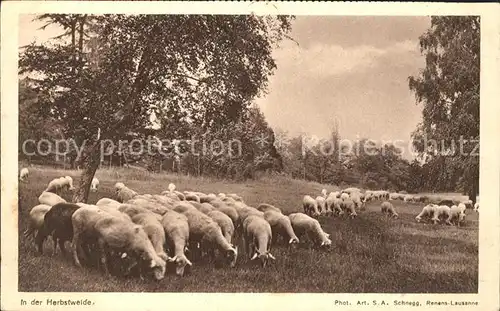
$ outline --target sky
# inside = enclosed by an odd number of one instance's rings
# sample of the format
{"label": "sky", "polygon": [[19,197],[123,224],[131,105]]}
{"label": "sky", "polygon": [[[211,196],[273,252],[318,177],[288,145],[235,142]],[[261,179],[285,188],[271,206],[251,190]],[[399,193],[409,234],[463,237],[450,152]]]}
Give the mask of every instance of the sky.
{"label": "sky", "polygon": [[[292,136],[303,132],[319,137],[327,137],[332,125],[337,122],[339,131],[342,138],[354,140],[361,138],[368,138],[379,142],[383,141],[400,140],[409,141],[413,130],[421,119],[422,106],[416,104],[414,94],[408,89],[408,76],[417,75],[425,65],[425,58],[420,54],[418,39],[430,26],[430,17],[342,16],[298,16],[293,23],[290,35],[295,41],[286,40],[273,53],[277,66],[275,73],[270,79],[267,95],[256,100],[271,127],[285,130]],[[43,31],[37,30],[42,24],[32,21],[32,16],[20,16],[19,46],[25,45],[34,40],[39,42],[58,34],[60,30],[51,26]]]}

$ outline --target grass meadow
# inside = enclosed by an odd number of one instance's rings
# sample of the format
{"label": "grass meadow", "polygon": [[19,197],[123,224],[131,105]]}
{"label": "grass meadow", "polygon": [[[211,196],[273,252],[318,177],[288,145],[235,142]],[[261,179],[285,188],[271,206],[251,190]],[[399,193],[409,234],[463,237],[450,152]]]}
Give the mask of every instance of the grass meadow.
{"label": "grass meadow", "polygon": [[[195,262],[190,274],[183,277],[168,274],[161,282],[146,279],[105,276],[95,269],[85,268],[79,269],[74,266],[70,257],[63,257],[58,249],[56,256],[51,256],[52,241],[46,242],[43,255],[38,255],[33,240],[22,235],[26,227],[30,209],[39,203],[37,198],[52,178],[67,175],[73,176],[75,187],[79,181],[79,172],[37,167],[31,168],[28,182],[19,184],[18,232],[19,236],[19,292],[274,292],[289,293],[306,292],[329,293],[477,293],[478,283],[478,214],[467,209],[466,225],[460,228],[442,225],[416,223],[414,219],[423,207],[422,203],[393,202],[399,214],[400,219],[388,219],[380,213],[380,202],[370,202],[355,220],[325,217],[319,219],[325,231],[331,234],[332,246],[328,251],[315,250],[306,245],[293,249],[283,246],[274,247],[272,251],[277,260],[264,268],[250,261],[239,246],[240,251],[237,266],[233,268],[225,267],[219,268],[210,262]],[[100,181],[99,192],[90,194],[88,203],[94,203],[102,197],[113,197],[113,185],[120,180],[139,193],[157,194],[166,189],[169,182],[174,182],[179,190],[195,190],[208,193],[213,192],[239,193],[250,206],[267,203],[280,207],[286,214],[302,210],[301,203],[304,194],[318,195],[325,186],[317,183],[293,180],[282,177],[263,177],[258,180],[241,183],[183,176],[150,173],[142,171],[120,169],[116,170],[97,170],[96,176]],[[63,198],[71,200],[71,193],[64,193]]]}

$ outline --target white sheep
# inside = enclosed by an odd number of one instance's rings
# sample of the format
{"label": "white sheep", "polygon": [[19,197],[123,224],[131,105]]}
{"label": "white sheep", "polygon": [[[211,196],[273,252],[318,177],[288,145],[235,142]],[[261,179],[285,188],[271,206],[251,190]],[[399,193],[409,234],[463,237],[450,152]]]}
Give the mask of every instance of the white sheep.
{"label": "white sheep", "polygon": [[230,193],[225,195],[226,197],[234,199],[236,201],[243,202],[243,201],[242,197],[234,193]]}
{"label": "white sheep", "polygon": [[338,215],[343,215],[344,213],[341,207],[341,204],[342,200],[335,195],[337,194],[334,194],[330,193],[325,202],[325,206],[327,211],[327,213],[331,213],[331,215],[335,215],[335,213],[338,213]]}
{"label": "white sheep", "polygon": [[45,192],[50,192],[58,194],[60,194],[63,189],[64,186],[67,181],[64,177],[60,177],[52,180],[49,183],[44,191]]}
{"label": "white sheep", "polygon": [[369,190],[366,190],[365,193],[364,197],[363,202],[368,202],[372,200],[373,198],[374,200],[373,191]]}
{"label": "white sheep", "polygon": [[341,197],[340,195],[341,200],[345,201],[346,200],[350,198],[349,194],[344,192],[345,193],[341,193]]}
{"label": "white sheep", "polygon": [[424,206],[422,210],[415,218],[417,222],[421,222],[423,217],[433,218],[435,213],[438,206],[438,205],[433,204],[429,204],[425,206]]}
{"label": "white sheep", "polygon": [[357,217],[357,214],[355,209],[356,205],[350,198],[346,198],[348,199],[343,200],[340,202],[340,206],[342,209],[343,210],[349,212],[348,215],[349,217],[353,218]]}
{"label": "white sheep", "polygon": [[465,215],[466,208],[465,204],[461,203],[458,206],[454,205],[450,208],[449,212],[448,217],[446,220],[447,225],[448,224],[452,224],[455,222],[457,226],[459,226],[464,222],[466,214]]}
{"label": "white sheep", "polygon": [[171,260],[170,261],[175,263],[176,269],[176,274],[183,277],[186,266],[192,266],[191,261],[186,257],[185,252],[189,239],[189,227],[187,217],[184,215],[171,210],[164,214],[161,223],[165,232],[167,245],[170,251]]}
{"label": "white sheep", "polygon": [[275,257],[270,253],[272,236],[272,232],[270,224],[264,219],[258,216],[253,216],[253,215],[246,218],[243,223],[243,232],[245,247],[247,254],[251,256],[251,260],[259,259],[263,267],[266,265],[269,259],[275,260]]}
{"label": "white sheep", "polygon": [[217,210],[214,210],[207,213],[207,215],[211,218],[218,224],[221,229],[223,235],[229,243],[233,244],[233,237],[235,232],[235,228],[234,224],[229,216],[228,216],[222,212]]}
{"label": "white sheep", "polygon": [[282,210],[272,205],[264,203],[261,203],[257,208],[258,210],[263,212],[272,211],[283,214],[282,213]]}
{"label": "white sheep", "polygon": [[140,206],[151,211],[152,212],[157,214],[162,215],[173,207],[173,205],[166,205],[157,201],[156,200],[152,198],[150,199],[146,197],[142,196],[135,196],[134,198],[125,202],[126,203],[134,205]]}
{"label": "white sheep", "polygon": [[355,208],[360,209],[362,206],[363,208],[363,202],[360,196],[360,193],[358,192],[352,192],[350,195],[350,199],[352,200],[355,205]]}
{"label": "white sheep", "polygon": [[450,221],[449,220],[451,212],[451,208],[449,206],[445,205],[440,205],[435,208],[435,209],[433,217],[431,220],[436,224],[442,219],[444,219],[445,223],[449,225],[452,225]]}
{"label": "white sheep", "polygon": [[196,245],[199,243],[203,249],[208,250],[212,249],[216,247],[222,252],[230,267],[234,267],[237,259],[237,246],[236,248],[230,243],[226,239],[223,235],[220,226],[208,216],[202,213],[195,208],[186,208],[187,206],[176,205],[173,210],[182,213],[187,217],[190,231],[190,245]]}
{"label": "white sheep", "polygon": [[92,179],[90,191],[95,192],[99,191],[98,190],[99,184],[99,180],[95,177]]}
{"label": "white sheep", "polygon": [[414,202],[414,196],[409,194],[408,194],[404,196],[404,202]]}
{"label": "white sheep", "polygon": [[326,213],[325,198],[326,197],[321,196],[317,196],[316,199],[318,210],[321,215],[324,215]]}
{"label": "white sheep", "polygon": [[31,235],[33,235],[33,239],[34,238],[37,232],[43,227],[45,214],[50,210],[52,206],[44,204],[40,204],[35,206],[30,210],[27,229],[24,232],[24,236],[27,237]]}
{"label": "white sheep", "polygon": [[479,202],[476,202],[474,205],[474,210],[475,212],[479,212]]}
{"label": "white sheep", "polygon": [[296,233],[297,237],[301,239],[301,236],[306,235],[312,243],[321,247],[326,247],[331,245],[331,241],[328,234],[323,231],[319,222],[315,219],[305,214],[301,213],[293,213],[288,216],[291,222],[294,232]]}
{"label": "white sheep", "polygon": [[361,190],[359,188],[353,187],[349,187],[351,188],[347,188],[341,191],[343,193],[345,193],[350,194],[355,192],[360,193],[361,193]]}
{"label": "white sheep", "polygon": [[399,199],[401,195],[398,193],[390,193],[389,199],[392,200],[397,200]]}
{"label": "white sheep", "polygon": [[189,191],[184,191],[185,200],[190,201],[192,201],[200,203],[200,198],[196,193]]}
{"label": "white sheep", "polygon": [[289,244],[298,244],[299,240],[294,231],[289,218],[281,213],[276,212],[271,210],[264,212],[264,219],[270,224],[272,231],[273,241],[276,242],[279,235],[288,241]]}
{"label": "white sheep", "polygon": [[73,181],[72,177],[68,176],[64,176],[62,180],[61,178],[62,184],[62,188],[65,189],[65,188],[70,191],[76,190],[75,189],[73,185]]}
{"label": "white sheep", "polygon": [[101,198],[101,199],[97,201],[96,206],[110,205],[117,208],[121,205],[121,203],[115,200],[108,198]]}
{"label": "white sheep", "polygon": [[139,213],[132,217],[132,222],[138,225],[141,225],[144,230],[148,236],[158,256],[167,262],[171,260],[164,250],[164,246],[166,242],[166,238],[164,229],[161,223],[161,216],[151,213]]}
{"label": "white sheep", "polygon": [[398,218],[398,213],[396,212],[394,207],[393,204],[387,201],[385,201],[381,203],[381,212],[385,214],[386,213],[391,217]]}
{"label": "white sheep", "polygon": [[45,191],[39,196],[38,200],[40,204],[43,204],[51,206],[55,205],[59,203],[66,203],[66,200],[65,200],[58,195],[54,193]]}
{"label": "white sheep", "polygon": [[133,198],[138,195],[138,193],[125,186],[123,183],[119,182],[115,184],[115,188],[117,200],[118,202],[123,203]]}
{"label": "white sheep", "polygon": [[328,197],[327,196],[327,190],[326,189],[322,189],[321,193],[324,198]]}
{"label": "white sheep", "polygon": [[305,195],[303,198],[303,205],[304,213],[311,215],[315,217],[319,216],[320,214],[318,207],[318,205],[317,200],[308,195]]}
{"label": "white sheep", "polygon": [[23,168],[20,170],[20,174],[19,177],[21,182],[25,182],[29,176],[29,172],[28,168]]}

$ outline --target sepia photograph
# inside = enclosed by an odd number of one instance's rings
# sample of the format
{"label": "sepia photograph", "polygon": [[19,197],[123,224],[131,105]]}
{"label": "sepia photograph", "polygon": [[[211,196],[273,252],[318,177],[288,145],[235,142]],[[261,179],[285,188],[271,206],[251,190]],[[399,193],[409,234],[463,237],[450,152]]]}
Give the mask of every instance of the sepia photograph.
{"label": "sepia photograph", "polygon": [[[15,32],[6,30],[2,13],[2,53],[7,35],[12,41],[9,77],[2,54],[2,122],[17,125],[17,137],[7,134],[16,130],[2,125],[2,287],[5,291],[5,269],[17,271],[11,290],[27,296],[13,301],[22,309],[95,305],[83,296],[30,299],[30,294],[55,293],[307,293],[331,294],[328,304],[332,307],[445,308],[498,308],[498,299],[488,303],[479,297],[483,274],[498,272],[498,197],[498,178],[486,180],[485,165],[498,162],[498,155],[486,155],[487,144],[495,148],[499,133],[483,126],[483,118],[492,119],[491,96],[498,74],[485,83],[483,55],[488,50],[489,64],[498,64],[498,42],[486,46],[484,32],[499,35],[485,6],[469,14],[452,11],[397,14],[364,13],[332,15],[329,11],[299,14],[278,4],[262,4],[260,12],[242,3],[227,10],[155,11],[153,2],[141,4],[146,10],[129,13],[103,9],[86,11],[82,4],[71,10],[17,7]],[[479,261],[483,242],[493,248],[492,262]],[[332,294],[383,294],[345,299]],[[7,168],[16,184],[5,188]],[[451,296],[404,296],[399,294],[458,294]],[[12,200],[4,201],[3,195],[11,188]],[[15,244],[5,236],[17,236]]]}

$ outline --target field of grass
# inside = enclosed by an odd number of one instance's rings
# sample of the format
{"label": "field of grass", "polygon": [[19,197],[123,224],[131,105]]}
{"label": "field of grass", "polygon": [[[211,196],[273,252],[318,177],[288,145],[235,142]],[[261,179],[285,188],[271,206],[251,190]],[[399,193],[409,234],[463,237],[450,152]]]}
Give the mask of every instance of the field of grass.
{"label": "field of grass", "polygon": [[[272,252],[277,260],[264,268],[249,261],[245,254],[240,254],[236,268],[223,267],[218,269],[213,263],[195,262],[190,274],[181,278],[174,275],[168,275],[161,281],[119,277],[104,277],[99,271],[88,268],[77,269],[69,257],[63,257],[60,252],[51,258],[51,240],[45,243],[45,255],[37,255],[33,241],[22,236],[30,209],[39,203],[37,198],[52,178],[67,175],[73,176],[75,187],[79,181],[79,172],[32,167],[28,183],[19,183],[19,291],[24,292],[185,292],[283,292],[362,293],[477,293],[478,283],[478,215],[471,211],[467,211],[466,226],[460,228],[447,226],[415,223],[414,218],[422,208],[422,204],[406,204],[401,201],[393,202],[400,216],[398,220],[388,219],[380,214],[379,202],[368,203],[367,210],[359,213],[359,217],[353,220],[325,217],[319,219],[325,231],[331,234],[332,246],[328,251],[315,250],[306,246],[293,249],[282,246],[274,247]],[[302,211],[301,201],[304,194],[319,194],[324,185],[276,177],[241,183],[182,176],[153,174],[132,170],[99,170],[96,175],[100,181],[100,190],[90,195],[88,203],[94,203],[102,197],[112,197],[114,183],[120,181],[140,193],[159,193],[167,188],[168,183],[174,182],[179,190],[196,190],[204,192],[232,192],[240,194],[249,205],[254,206],[264,202],[280,207],[286,213]],[[71,198],[69,192],[63,197]]]}

